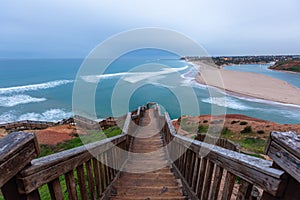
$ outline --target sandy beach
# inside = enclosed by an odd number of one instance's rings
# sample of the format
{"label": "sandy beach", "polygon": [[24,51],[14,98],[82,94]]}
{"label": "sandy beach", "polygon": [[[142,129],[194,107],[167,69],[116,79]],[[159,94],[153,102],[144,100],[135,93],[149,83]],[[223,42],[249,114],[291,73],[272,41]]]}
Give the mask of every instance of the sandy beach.
{"label": "sandy beach", "polygon": [[246,72],[231,71],[223,69],[219,69],[214,66],[210,63],[197,61],[198,62],[192,62],[193,65],[199,69],[199,73],[196,77],[196,81],[201,84],[207,85],[219,88],[231,93],[243,96],[252,97],[267,100],[288,104],[300,105],[300,90],[288,83],[284,81],[270,77],[259,74]]}

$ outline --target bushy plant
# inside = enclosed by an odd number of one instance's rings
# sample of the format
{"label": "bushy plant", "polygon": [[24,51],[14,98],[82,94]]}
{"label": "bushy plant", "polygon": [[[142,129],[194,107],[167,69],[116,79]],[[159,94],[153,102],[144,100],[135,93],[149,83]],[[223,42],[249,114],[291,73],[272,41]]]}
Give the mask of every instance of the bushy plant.
{"label": "bushy plant", "polygon": [[243,134],[244,133],[251,133],[252,131],[252,127],[251,126],[247,126],[241,131],[239,132]]}
{"label": "bushy plant", "polygon": [[241,124],[239,125],[247,125],[249,123],[245,121],[243,121],[239,123]]}

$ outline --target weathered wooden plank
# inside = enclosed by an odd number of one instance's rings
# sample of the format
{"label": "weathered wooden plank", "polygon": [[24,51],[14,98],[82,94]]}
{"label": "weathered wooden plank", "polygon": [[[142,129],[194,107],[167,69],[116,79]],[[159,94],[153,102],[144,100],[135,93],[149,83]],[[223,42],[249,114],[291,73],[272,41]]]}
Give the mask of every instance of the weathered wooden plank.
{"label": "weathered wooden plank", "polygon": [[197,187],[197,191],[196,191],[199,198],[201,198],[203,186],[204,184],[205,173],[207,164],[207,159],[203,158],[201,158],[201,161],[199,173],[199,177]]}
{"label": "weathered wooden plank", "polygon": [[192,182],[193,174],[195,166],[194,167],[195,163],[195,160],[197,155],[193,152],[191,150],[191,157],[190,164],[190,168],[188,172],[188,176],[187,181],[188,182],[190,187],[192,187]]}
{"label": "weathered wooden plank", "polygon": [[192,185],[191,187],[194,192],[196,192],[197,181],[199,176],[199,172],[198,174],[199,170],[200,164],[200,159],[197,155],[196,158],[195,163],[193,171]]}
{"label": "weathered wooden plank", "polygon": [[20,192],[28,193],[47,183],[72,170],[86,161],[91,158],[91,155],[87,152],[84,154],[82,154],[69,160],[67,160],[63,162],[42,170],[28,176],[18,178],[18,181],[22,183],[23,187],[19,189],[22,191]]}
{"label": "weathered wooden plank", "polygon": [[222,195],[222,200],[230,200],[231,198],[232,192],[234,185],[235,179],[235,175],[231,173],[228,170],[226,176],[223,190]]}
{"label": "weathered wooden plank", "polygon": [[95,185],[93,175],[93,171],[92,167],[91,160],[90,160],[86,162],[86,168],[88,180],[88,186],[90,193],[90,199],[94,199],[95,197]]}
{"label": "weathered wooden plank", "polygon": [[283,147],[289,152],[297,157],[299,157],[300,147],[300,135],[294,132],[290,132],[292,131],[288,132],[272,132],[270,135],[271,140],[275,141],[277,143],[282,147]]}
{"label": "weathered wooden plank", "polygon": [[250,197],[253,185],[244,180],[241,180],[241,182],[239,188],[239,189],[236,200],[246,200],[250,198],[248,197]]}
{"label": "weathered wooden plank", "polygon": [[79,187],[81,199],[84,200],[88,200],[88,195],[86,186],[86,182],[84,172],[84,168],[83,164],[81,165],[79,165],[76,169],[78,180]]}
{"label": "weathered wooden plank", "polygon": [[26,195],[22,194],[21,195],[18,191],[16,180],[16,179],[14,176],[13,178],[7,181],[1,188],[2,193],[4,197],[4,199],[8,200],[13,199],[11,200],[19,199],[21,200],[26,199]]}
{"label": "weathered wooden plank", "polygon": [[209,162],[208,160],[205,174],[204,184],[201,196],[201,199],[208,199],[209,194],[211,187],[210,187],[212,180],[212,176],[214,168],[214,162],[213,164],[210,160]]}
{"label": "weathered wooden plank", "polygon": [[100,160],[99,161],[100,170],[101,182],[101,191],[103,192],[107,186],[106,182],[105,173],[105,166],[103,162],[104,162],[103,157],[103,155],[99,156]]}
{"label": "weathered wooden plank", "polygon": [[[271,158],[272,158],[275,163],[283,169],[294,178],[299,182],[300,182],[300,150],[298,154],[299,155],[295,155],[290,152],[284,147],[280,146],[276,141],[272,141],[268,149],[267,155]],[[300,147],[300,142],[299,145]]]}
{"label": "weathered wooden plank", "polygon": [[[22,176],[26,176],[30,175],[59,164],[60,163],[64,162],[68,165],[72,165],[68,163],[72,158],[80,156],[83,154],[91,154],[96,155],[106,151],[116,145],[126,140],[126,136],[124,135],[120,135],[114,137],[101,140],[101,141],[88,144],[75,148],[54,154],[36,159],[32,160],[32,166],[23,170],[21,173]],[[75,165],[74,168],[76,167]]]}
{"label": "weathered wooden plank", "polygon": [[101,195],[101,185],[99,168],[98,161],[96,158],[92,158],[94,172],[95,180],[97,194],[97,198],[99,198]]}
{"label": "weathered wooden plank", "polygon": [[68,193],[69,199],[76,200],[77,200],[77,195],[76,186],[75,184],[74,175],[73,171],[71,171],[66,174],[65,175],[66,184]]}
{"label": "weathered wooden plank", "polygon": [[58,178],[48,183],[48,187],[51,197],[52,200],[62,200],[64,199],[63,196],[61,185],[59,179],[60,178]]}
{"label": "weathered wooden plank", "polygon": [[26,200],[40,200],[41,198],[38,190],[36,190],[32,192],[28,194],[27,193]]}
{"label": "weathered wooden plank", "polygon": [[212,188],[209,199],[212,200],[217,200],[221,182],[223,173],[223,168],[220,167],[216,165],[215,167],[214,178],[213,183],[211,188]]}
{"label": "weathered wooden plank", "polygon": [[184,167],[183,171],[184,169],[184,171],[183,175],[186,181],[188,182],[188,177],[189,173],[191,170],[191,159],[192,153],[188,148],[186,152],[185,155],[186,153],[186,158],[184,162],[185,167]]}
{"label": "weathered wooden plank", "polygon": [[27,165],[31,160],[37,156],[37,154],[34,147],[34,143],[32,142],[29,143],[24,145],[22,149],[14,154],[15,155],[11,155],[11,158],[6,160],[6,162],[2,163],[0,166],[0,173],[6,175],[4,176],[0,176],[0,187],[2,187],[7,181],[13,177]]}
{"label": "weathered wooden plank", "polygon": [[5,174],[5,176],[0,176],[0,187],[2,187],[7,181],[13,177],[30,162],[34,158],[39,155],[39,148],[37,144],[35,135],[32,133],[15,132],[10,134],[4,138],[0,140],[0,174]]}
{"label": "weathered wooden plank", "polygon": [[[284,171],[272,168],[272,162],[250,156],[222,148],[212,145],[207,144],[202,142],[196,141],[183,137],[179,135],[176,135],[173,140],[175,142],[188,147],[195,152],[200,152],[200,149],[210,153],[206,157],[216,164],[253,184],[260,186],[263,190],[267,191],[271,194],[276,196],[280,190],[285,181],[286,175]],[[270,184],[264,184],[268,182]]]}

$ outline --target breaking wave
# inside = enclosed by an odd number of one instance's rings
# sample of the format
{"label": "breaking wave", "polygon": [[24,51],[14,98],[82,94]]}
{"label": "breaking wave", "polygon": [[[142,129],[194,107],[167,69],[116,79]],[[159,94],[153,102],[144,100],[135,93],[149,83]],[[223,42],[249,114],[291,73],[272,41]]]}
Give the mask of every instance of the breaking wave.
{"label": "breaking wave", "polygon": [[38,98],[32,97],[28,95],[16,95],[12,96],[0,96],[0,107],[12,107],[21,104],[33,103],[42,102],[48,100],[45,98]]}
{"label": "breaking wave", "polygon": [[242,103],[237,100],[234,99],[229,97],[212,97],[210,98],[206,98],[201,100],[202,102],[216,105],[221,107],[232,108],[230,109],[241,110],[252,110],[253,108]]}
{"label": "breaking wave", "polygon": [[18,115],[16,111],[11,111],[4,113],[0,115],[0,124],[18,121],[25,120],[45,121],[50,122],[55,122],[60,121],[60,120],[69,118],[73,116],[73,114],[72,112],[68,112],[62,109],[55,108],[53,109],[49,109],[42,113],[31,112]]}
{"label": "breaking wave", "polygon": [[0,94],[8,94],[17,93],[21,93],[29,91],[34,91],[46,89],[57,87],[63,85],[68,84],[73,82],[73,80],[56,80],[58,81],[44,82],[46,83],[35,84],[19,86],[10,87],[4,88],[0,88]]}

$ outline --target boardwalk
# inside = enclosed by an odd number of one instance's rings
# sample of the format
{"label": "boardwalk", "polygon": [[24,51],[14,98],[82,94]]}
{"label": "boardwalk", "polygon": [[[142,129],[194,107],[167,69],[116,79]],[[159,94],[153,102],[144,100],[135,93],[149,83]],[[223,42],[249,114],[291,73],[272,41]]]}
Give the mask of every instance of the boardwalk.
{"label": "boardwalk", "polygon": [[176,179],[170,168],[166,152],[163,148],[163,142],[158,128],[157,121],[154,116],[154,111],[151,109],[146,111],[144,118],[141,121],[141,127],[139,127],[135,134],[135,138],[131,149],[132,153],[130,156],[128,161],[124,167],[123,173],[113,186],[113,190],[111,195],[111,199],[175,199],[185,199],[182,193],[179,179]]}

